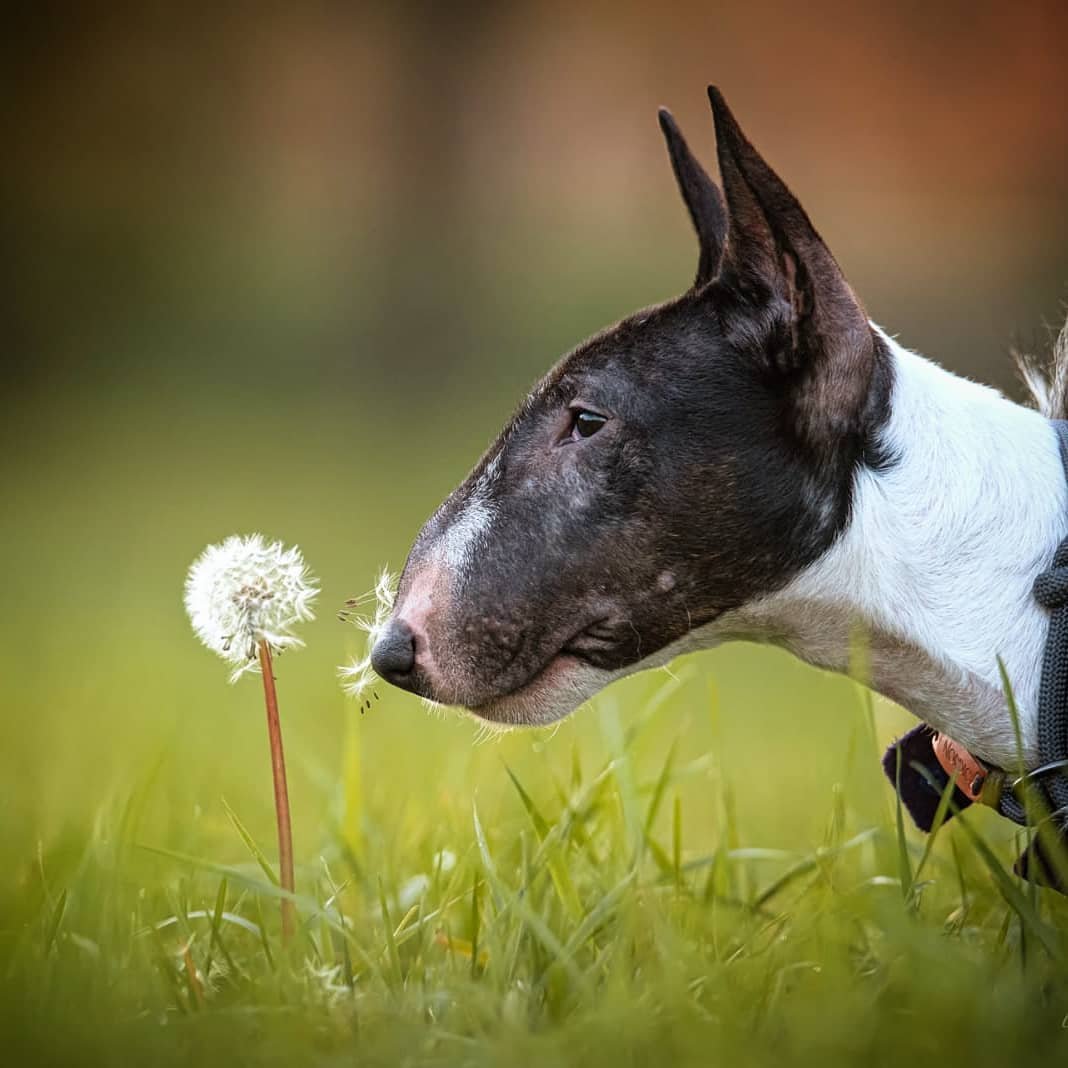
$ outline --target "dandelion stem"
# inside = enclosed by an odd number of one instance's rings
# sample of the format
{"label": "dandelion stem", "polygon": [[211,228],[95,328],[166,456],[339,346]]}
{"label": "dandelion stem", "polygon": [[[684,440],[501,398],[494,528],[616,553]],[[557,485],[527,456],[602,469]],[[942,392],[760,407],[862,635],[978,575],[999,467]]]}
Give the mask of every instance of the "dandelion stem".
{"label": "dandelion stem", "polygon": [[[258,642],[258,653],[263,679],[271,755],[278,835],[280,881],[282,889],[292,894],[295,890],[291,825],[283,746],[271,652],[266,639]],[[283,941],[288,942],[294,928],[294,903],[288,899],[282,899],[281,907]]]}

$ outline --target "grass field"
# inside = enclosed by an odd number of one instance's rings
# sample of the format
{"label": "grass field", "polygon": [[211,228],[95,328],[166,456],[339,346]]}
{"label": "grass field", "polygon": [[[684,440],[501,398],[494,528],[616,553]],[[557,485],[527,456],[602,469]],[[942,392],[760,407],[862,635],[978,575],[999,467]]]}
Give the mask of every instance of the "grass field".
{"label": "grass field", "polygon": [[145,767],[132,787],[16,861],[14,885],[5,886],[4,1004],[10,1063],[566,1063],[601,1062],[888,1063],[909,1057],[954,1064],[1018,1063],[1018,1057],[1063,1057],[1065,1042],[1064,904],[999,884],[972,835],[1001,836],[1000,825],[948,829],[929,857],[911,840],[903,852],[874,778],[873,741],[859,705],[853,709],[852,742],[835,755],[841,781],[788,773],[747,758],[738,743],[704,748],[721,734],[714,667],[693,664],[676,676],[600,698],[580,728],[548,737],[513,737],[466,754],[470,728],[434,724],[435,747],[403,741],[412,765],[378,784],[362,737],[378,729],[372,719],[349,722],[347,747],[333,784],[324,773],[319,801],[329,814],[299,849],[299,934],[288,950],[280,943],[273,871],[221,796],[182,811],[161,812],[158,764]]}
{"label": "grass field", "polygon": [[[7,1064],[884,1063],[1058,1063],[1068,1049],[1068,903],[1004,874],[1018,845],[1016,829],[982,810],[944,827],[932,847],[898,820],[877,756],[910,718],[848,679],[820,675],[775,652],[733,644],[615,687],[554,731],[481,739],[468,719],[427,715],[412,698],[384,687],[366,714],[339,693],[334,668],[359,648],[359,634],[335,621],[332,611],[401,553],[420,520],[472,457],[496,413],[444,448],[431,469],[417,462],[418,440],[374,454],[380,427],[290,396],[248,407],[237,391],[208,406],[162,391],[85,408],[37,404],[6,432],[40,444],[32,465],[9,464],[3,533],[10,599],[0,646],[6,695],[0,756],[4,781],[0,891],[0,1012]],[[257,679],[226,685],[227,668],[194,642],[180,605],[184,569],[207,540],[255,528],[301,544],[325,591],[305,649],[277,662],[294,813],[300,934],[287,950],[280,940],[267,743]],[[299,436],[258,432],[275,415],[301,427]],[[234,442],[255,443],[252,461]]]}

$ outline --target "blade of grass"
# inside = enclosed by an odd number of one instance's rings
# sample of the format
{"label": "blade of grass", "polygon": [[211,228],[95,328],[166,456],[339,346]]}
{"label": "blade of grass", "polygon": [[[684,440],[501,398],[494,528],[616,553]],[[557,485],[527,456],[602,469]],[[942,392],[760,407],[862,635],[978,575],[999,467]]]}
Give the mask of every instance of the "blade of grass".
{"label": "blade of grass", "polygon": [[471,917],[470,921],[471,933],[471,975],[472,979],[477,978],[479,966],[480,911],[479,906],[479,882],[476,875],[472,881],[471,898]]}
{"label": "blade of grass", "polygon": [[221,802],[226,813],[250,853],[257,862],[267,877],[274,885],[279,886],[280,882],[266,855],[223,796]]}
{"label": "blade of grass", "polygon": [[[1023,748],[1022,733],[1018,708],[1013,688],[1003,661],[998,657],[999,673],[1013,727],[1017,754],[1018,774],[1025,781],[1020,792],[1027,817],[1025,850],[1032,864],[1035,858],[1035,837],[1039,839],[1044,856],[1048,859],[1056,878],[1062,886],[1068,886],[1068,847],[1062,834],[1053,826],[1043,791],[1037,789],[1025,777],[1027,771]],[[1030,880],[1028,889],[1033,904],[1037,907],[1037,881]]]}
{"label": "blade of grass", "polygon": [[225,877],[220,881],[210,930],[209,941],[204,969],[205,976],[210,977],[214,950],[219,938],[219,929],[224,911],[227,891],[227,881]]}
{"label": "blade of grass", "polygon": [[66,909],[68,898],[68,889],[64,888],[52,908],[45,934],[45,946],[44,951],[46,956],[50,953],[57,938]]}
{"label": "blade of grass", "polygon": [[644,830],[647,836],[651,831],[671,777],[678,744],[678,735],[672,742],[657,778],[648,807],[644,824]]}
{"label": "blade of grass", "polygon": [[275,971],[275,963],[266,929],[263,913],[263,902],[261,897],[257,895],[254,900],[258,915],[259,921],[259,929],[261,945],[268,965],[271,971]]}
{"label": "blade of grass", "polygon": [[646,837],[645,844],[649,851],[661,874],[666,878],[673,878],[674,874],[674,866],[672,860],[664,848],[650,835]]}
{"label": "blade of grass", "polygon": [[[229,911],[223,911],[220,916],[220,921],[233,925],[259,938],[262,934],[259,926],[243,916]],[[181,925],[179,916],[171,915],[151,925],[140,930],[138,934],[147,934],[153,929],[160,931],[172,926],[178,926],[180,930],[184,930]],[[187,912],[186,918],[190,920],[203,919],[214,920],[214,913],[203,909]]]}
{"label": "blade of grass", "polygon": [[[930,830],[925,841],[923,852],[915,870],[913,878],[917,883],[933,849],[937,835],[944,823],[947,816],[958,776],[955,771],[943,790],[937,806]],[[898,807],[900,811],[900,796],[899,794]]]}
{"label": "blade of grass", "polygon": [[867,842],[878,834],[878,828],[868,828],[833,849],[818,849],[801,860],[768,886],[755,898],[754,905],[759,907],[764,905],[788,886],[802,876],[814,870],[817,866]]}
{"label": "blade of grass", "polygon": [[667,681],[662,684],[643,708],[639,719],[630,726],[624,734],[623,743],[624,749],[629,750],[640,735],[655,719],[657,714],[672,696],[695,676],[697,669],[693,664],[687,664],[676,673],[670,674]]}
{"label": "blade of grass", "polygon": [[613,910],[621,901],[625,892],[637,878],[637,871],[632,869],[619,883],[605,894],[572,933],[564,947],[565,952],[572,957],[607,919]]}
{"label": "blade of grass", "polygon": [[613,758],[616,784],[622,806],[628,834],[628,842],[633,858],[639,854],[644,841],[643,824],[637,808],[638,796],[633,765],[633,756],[630,746],[637,733],[633,728],[629,735],[625,734],[621,721],[618,701],[611,694],[600,698],[599,705],[601,729]]}
{"label": "blade of grass", "polygon": [[1064,957],[1055,932],[1041,919],[1031,901],[1020,890],[981,835],[973,829],[967,819],[961,819],[960,823],[969,839],[994,877],[1005,900],[1018,915],[1026,927],[1037,939],[1053,960],[1063,964]]}
{"label": "blade of grass", "polygon": [[179,852],[139,843],[136,848],[191,867],[225,877],[231,883],[241,886],[254,893],[258,902],[266,897],[276,901],[284,899],[291,900],[306,918],[302,922],[302,929],[307,931],[310,924],[321,916],[326,918],[334,930],[351,939],[352,935],[329,910],[322,907],[318,901],[305,895],[290,893],[274,883],[264,883],[246,874],[239,869],[209,861]]}
{"label": "blade of grass", "polygon": [[[326,902],[326,908],[336,908],[342,929],[347,927],[341,901],[341,894],[348,884],[349,879],[339,887],[335,881],[325,859],[321,861],[326,880],[331,893]],[[350,990],[355,989],[354,976],[348,938],[342,938],[341,942],[342,958],[345,981]]]}
{"label": "blade of grass", "polygon": [[[957,824],[963,831],[993,877],[1005,901],[1017,915],[1054,961],[1063,963],[1064,956],[1055,931],[1042,920],[1029,898],[1022,893],[983,837],[972,827],[970,822],[956,806],[952,806],[957,818]],[[923,767],[917,764],[917,770],[936,788],[933,778]]]}
{"label": "blade of grass", "polygon": [[[788,862],[799,860],[799,853],[792,851],[772,848],[754,847],[741,847],[735,850],[727,851],[723,854],[730,860]],[[689,859],[682,864],[683,871],[687,872],[700,868],[714,865],[721,856],[721,852],[718,848],[716,852]]]}
{"label": "blade of grass", "polygon": [[379,901],[383,920],[388,957],[394,974],[394,978],[398,985],[402,984],[403,976],[397,943],[395,938],[383,881],[379,877],[378,884]]}
{"label": "blade of grass", "polygon": [[[513,893],[501,879],[493,862],[477,810],[477,804],[472,804],[473,824],[485,870],[492,889],[515,913],[522,921],[530,933],[549,955],[553,965],[559,966],[568,976],[580,992],[592,996],[592,990],[585,976],[557,937],[541,917],[534,912],[523,896]],[[545,969],[537,982],[543,987],[550,969]]]}
{"label": "blade of grass", "polygon": [[681,891],[682,887],[681,855],[682,849],[681,843],[682,837],[682,811],[681,800],[677,795],[674,800],[673,823],[673,834],[672,839],[673,851],[672,855],[673,871],[676,889]]}
{"label": "blade of grass", "polygon": [[[568,914],[576,921],[582,916],[581,902],[570,876],[560,844],[555,843],[547,851],[545,859],[550,876],[558,897]],[[510,767],[505,763],[505,769],[519,796],[541,843],[545,842],[551,831],[551,826],[537,808],[534,802]]]}
{"label": "blade of grass", "polygon": [[902,896],[907,902],[912,894],[913,874],[905,832],[901,792],[902,752],[899,746],[895,751],[896,756],[895,773],[896,796],[895,815],[895,832],[897,847],[898,870]]}

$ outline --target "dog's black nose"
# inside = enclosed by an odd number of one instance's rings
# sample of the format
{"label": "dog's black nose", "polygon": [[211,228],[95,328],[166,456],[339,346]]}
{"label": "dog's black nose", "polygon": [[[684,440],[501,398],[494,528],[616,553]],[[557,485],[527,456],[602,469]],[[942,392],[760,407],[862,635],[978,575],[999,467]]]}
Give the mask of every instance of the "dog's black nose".
{"label": "dog's black nose", "polygon": [[416,654],[414,634],[407,624],[398,619],[393,619],[388,622],[372,648],[371,655],[371,665],[382,678],[401,688],[410,689],[413,670],[415,666]]}

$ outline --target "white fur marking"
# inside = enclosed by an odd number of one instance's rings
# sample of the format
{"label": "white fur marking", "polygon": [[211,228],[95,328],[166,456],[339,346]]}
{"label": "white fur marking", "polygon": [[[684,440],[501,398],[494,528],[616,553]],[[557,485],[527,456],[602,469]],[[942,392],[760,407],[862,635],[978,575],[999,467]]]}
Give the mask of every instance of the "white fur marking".
{"label": "white fur marking", "polygon": [[490,508],[477,496],[473,496],[445,531],[440,544],[442,559],[449,568],[459,570],[465,568],[490,527],[493,514]]}
{"label": "white fur marking", "polygon": [[885,471],[861,470],[856,479],[852,522],[828,552],[781,591],[739,611],[718,624],[788,648],[807,661],[839,672],[848,669],[850,632],[859,623],[869,634],[873,686],[984,758],[1006,766],[1016,762],[1015,735],[1001,687],[997,658],[1003,659],[1019,708],[1026,757],[1035,760],[1037,692],[1049,617],[1030,592],[1036,574],[1047,565],[1068,526],[1067,492],[1055,433],[1044,418],[1005,399],[996,391],[953,375],[886,338],[894,360],[892,412],[883,440],[897,461]]}

